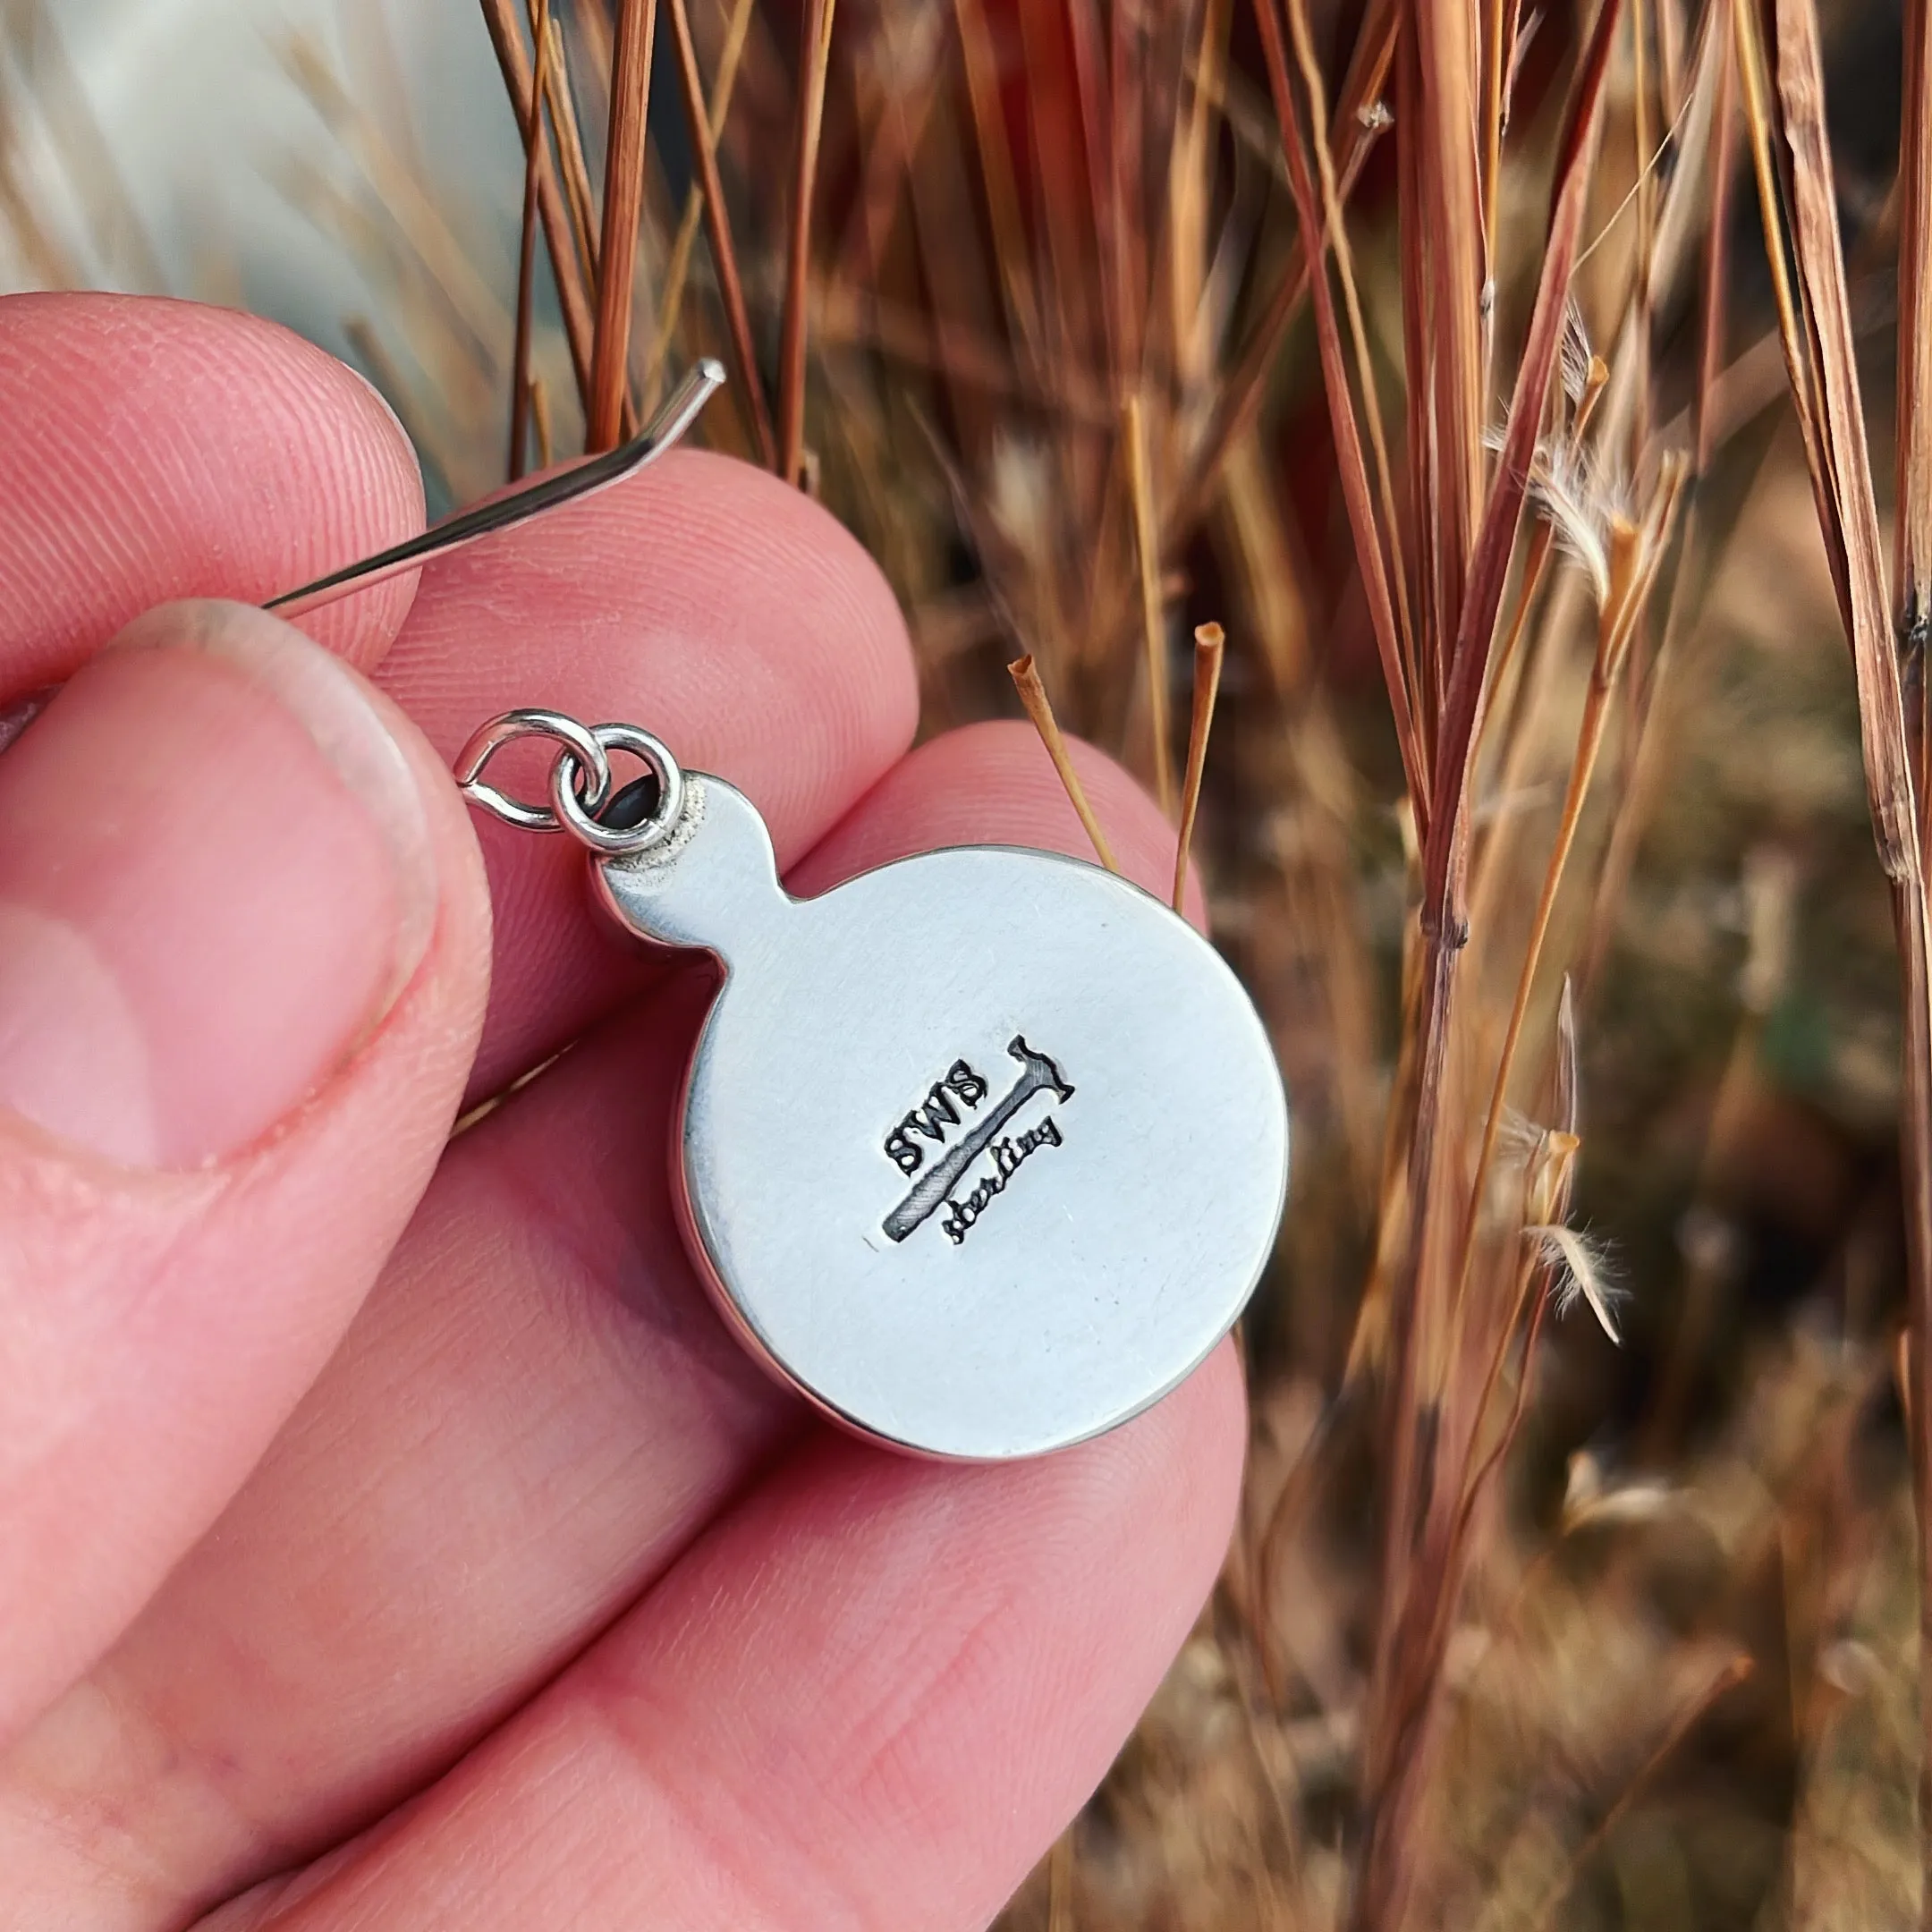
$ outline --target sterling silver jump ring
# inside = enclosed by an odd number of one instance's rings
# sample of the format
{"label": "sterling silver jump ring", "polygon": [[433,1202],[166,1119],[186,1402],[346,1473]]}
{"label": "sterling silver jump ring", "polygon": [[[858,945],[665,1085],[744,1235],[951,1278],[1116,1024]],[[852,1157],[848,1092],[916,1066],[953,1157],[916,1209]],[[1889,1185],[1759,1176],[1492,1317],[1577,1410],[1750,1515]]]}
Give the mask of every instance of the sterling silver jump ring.
{"label": "sterling silver jump ring", "polygon": [[607,826],[597,821],[604,806],[580,795],[578,785],[583,769],[572,748],[561,749],[551,774],[551,795],[558,820],[580,842],[602,855],[614,857],[638,853],[661,844],[676,829],[684,809],[685,783],[683,772],[665,744],[637,725],[603,723],[589,729],[600,753],[623,750],[641,761],[656,777],[659,794],[655,809],[633,826]]}
{"label": "sterling silver jump ring", "polygon": [[521,801],[481,779],[483,769],[499,748],[528,735],[556,739],[560,747],[556,769],[568,758],[573,784],[588,772],[591,784],[580,802],[586,815],[601,811],[610,798],[614,780],[606,751],[596,733],[566,715],[538,708],[524,708],[500,715],[479,728],[466,743],[456,762],[454,776],[465,797],[506,823],[522,829],[548,832],[564,829],[564,822],[555,809]]}

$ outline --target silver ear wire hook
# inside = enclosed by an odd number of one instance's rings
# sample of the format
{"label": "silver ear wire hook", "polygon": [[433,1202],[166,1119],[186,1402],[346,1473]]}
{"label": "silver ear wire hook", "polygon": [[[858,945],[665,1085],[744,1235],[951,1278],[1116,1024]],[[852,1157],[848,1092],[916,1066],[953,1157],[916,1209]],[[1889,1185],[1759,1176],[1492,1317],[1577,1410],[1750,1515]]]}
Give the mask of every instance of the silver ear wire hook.
{"label": "silver ear wire hook", "polygon": [[487,537],[518,526],[555,509],[608,487],[640,471],[679,441],[726,377],[721,363],[705,357],[685,375],[648,424],[631,442],[505,497],[456,514],[419,535],[268,601],[263,607],[284,617],[295,617]]}

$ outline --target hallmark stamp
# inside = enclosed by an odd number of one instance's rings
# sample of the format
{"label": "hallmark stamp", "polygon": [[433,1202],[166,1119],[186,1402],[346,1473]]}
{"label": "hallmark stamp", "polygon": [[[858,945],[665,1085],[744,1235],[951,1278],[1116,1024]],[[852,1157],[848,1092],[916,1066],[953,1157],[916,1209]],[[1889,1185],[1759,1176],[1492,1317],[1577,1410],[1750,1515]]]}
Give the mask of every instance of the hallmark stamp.
{"label": "hallmark stamp", "polygon": [[[1025,1134],[1001,1139],[1007,1123],[1034,1095],[1049,1090],[1063,1104],[1075,1093],[1053,1059],[1032,1049],[1022,1036],[1015,1036],[1006,1050],[1023,1068],[1016,1084],[920,1177],[883,1223],[885,1233],[894,1241],[902,1241],[943,1204],[950,1210],[942,1225],[955,1246],[1007,1183],[1019,1166],[1043,1146],[1061,1147],[1062,1132],[1051,1115]],[[909,1135],[917,1131],[937,1142],[944,1140],[946,1127],[961,1124],[953,1097],[975,1109],[987,1092],[987,1083],[962,1061],[956,1061],[947,1075],[931,1089],[928,1100],[887,1137],[886,1149],[905,1174],[914,1174],[924,1165],[925,1150],[912,1144]],[[981,1180],[962,1201],[950,1198],[977,1161],[990,1151],[995,1160],[995,1174]],[[901,1138],[915,1158],[910,1165],[893,1146]]]}
{"label": "hallmark stamp", "polygon": [[997,1195],[1003,1192],[1019,1166],[1043,1146],[1062,1147],[1063,1138],[1055,1119],[1048,1114],[1037,1127],[1013,1137],[1004,1137],[992,1142],[987,1150],[994,1162],[994,1172],[981,1180],[964,1198],[948,1196],[945,1204],[946,1212],[939,1225],[956,1247]]}
{"label": "hallmark stamp", "polygon": [[959,1125],[961,1117],[953,1103],[955,1099],[974,1109],[987,1094],[987,1083],[961,1058],[931,1087],[925,1100],[910,1111],[885,1139],[884,1152],[908,1175],[917,1173],[924,1163],[925,1152],[911,1137],[918,1134],[936,1144],[945,1143],[947,1127]]}

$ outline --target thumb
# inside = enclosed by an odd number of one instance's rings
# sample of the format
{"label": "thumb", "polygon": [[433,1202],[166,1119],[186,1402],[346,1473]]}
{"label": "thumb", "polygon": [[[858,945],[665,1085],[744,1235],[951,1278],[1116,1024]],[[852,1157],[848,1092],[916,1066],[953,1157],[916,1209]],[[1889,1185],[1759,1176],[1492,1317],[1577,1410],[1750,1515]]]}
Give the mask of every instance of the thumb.
{"label": "thumb", "polygon": [[458,1103],[479,1022],[487,970],[487,904],[476,848],[453,788],[415,728],[356,674],[285,623],[240,605],[174,605],[140,620],[74,678],[0,758],[0,1741],[13,1733],[110,1642],[242,1479],[343,1331],[428,1179]]}

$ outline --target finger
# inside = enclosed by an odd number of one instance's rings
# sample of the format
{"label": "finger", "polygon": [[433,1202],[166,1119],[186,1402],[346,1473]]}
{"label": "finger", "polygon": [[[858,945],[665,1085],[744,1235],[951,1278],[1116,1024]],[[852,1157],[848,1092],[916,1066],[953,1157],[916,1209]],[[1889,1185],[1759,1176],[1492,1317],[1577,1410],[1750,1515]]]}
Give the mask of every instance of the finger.
{"label": "finger", "polygon": [[[979,843],[1046,849],[1093,860],[1095,848],[1032,727],[1011,720],[964,726],[931,741],[892,769],[855,812],[803,860],[787,879],[788,889],[806,896],[915,851]],[[1080,741],[1069,741],[1072,764],[1127,877],[1165,900],[1171,898],[1175,835],[1140,790],[1104,753]],[[1206,908],[1198,878],[1191,868],[1183,911],[1198,926],[1206,927]],[[918,845],[908,847],[903,828],[909,816],[918,829]]]}
{"label": "finger", "polygon": [[0,760],[0,1740],[11,1734],[114,1637],[233,1493],[338,1338],[428,1177],[459,1093],[484,995],[487,911],[475,851],[457,801],[420,737],[354,673],[287,625],[239,605],[192,604],[154,612],[81,670]]}
{"label": "finger", "polygon": [[939,1932],[985,1926],[1096,1785],[1173,1657],[1210,1586],[1232,1527],[1244,1440],[1239,1372],[1226,1343],[1172,1398],[1109,1437],[1030,1464],[967,1470],[918,1464],[826,1438],[733,1511],[623,1623],[386,1832],[223,1918],[225,1931],[270,1921],[282,1932],[406,1923],[418,1932],[664,1928],[919,1927]]}
{"label": "finger", "polygon": [[[0,1863],[57,1897],[85,1896],[97,1928],[160,1924],[343,1835],[436,1774],[531,1692],[648,1584],[805,1416],[727,1337],[684,1259],[669,1195],[669,1109],[711,987],[689,973],[649,1007],[610,1024],[453,1146],[375,1296],[247,1489],[92,1681],[41,1724],[0,1779]],[[798,871],[815,886],[925,846],[933,832],[1015,843],[1069,843],[1084,835],[1033,788],[1032,767],[1052,773],[1031,734],[996,725],[935,740],[899,764]],[[1131,872],[1152,882],[1172,870],[1172,835],[1124,773],[1083,752],[1085,781]]]}
{"label": "finger", "polygon": [[[534,704],[589,721],[629,721],[657,733],[682,763],[726,776],[750,794],[768,819],[782,865],[805,852],[903,751],[915,728],[917,692],[905,628],[885,580],[851,536],[801,493],[747,465],[698,453],[677,453],[629,484],[449,559],[433,569],[379,680],[448,757],[491,715]],[[497,918],[491,1012],[472,1091],[488,1095],[542,1061],[662,969],[636,948],[615,944],[589,904],[581,855],[567,839],[534,837],[485,820],[480,827]],[[504,764],[527,797],[542,799],[544,764],[537,748]]]}
{"label": "finger", "polygon": [[[58,682],[138,614],[169,599],[208,596],[257,603],[419,530],[423,514],[419,474],[407,439],[376,392],[346,367],[275,325],[239,313],[170,301],[89,293],[0,298],[0,420],[6,424],[8,455],[0,475],[0,700]],[[302,627],[359,665],[379,657],[409,605],[411,586],[405,579],[306,619]]]}

